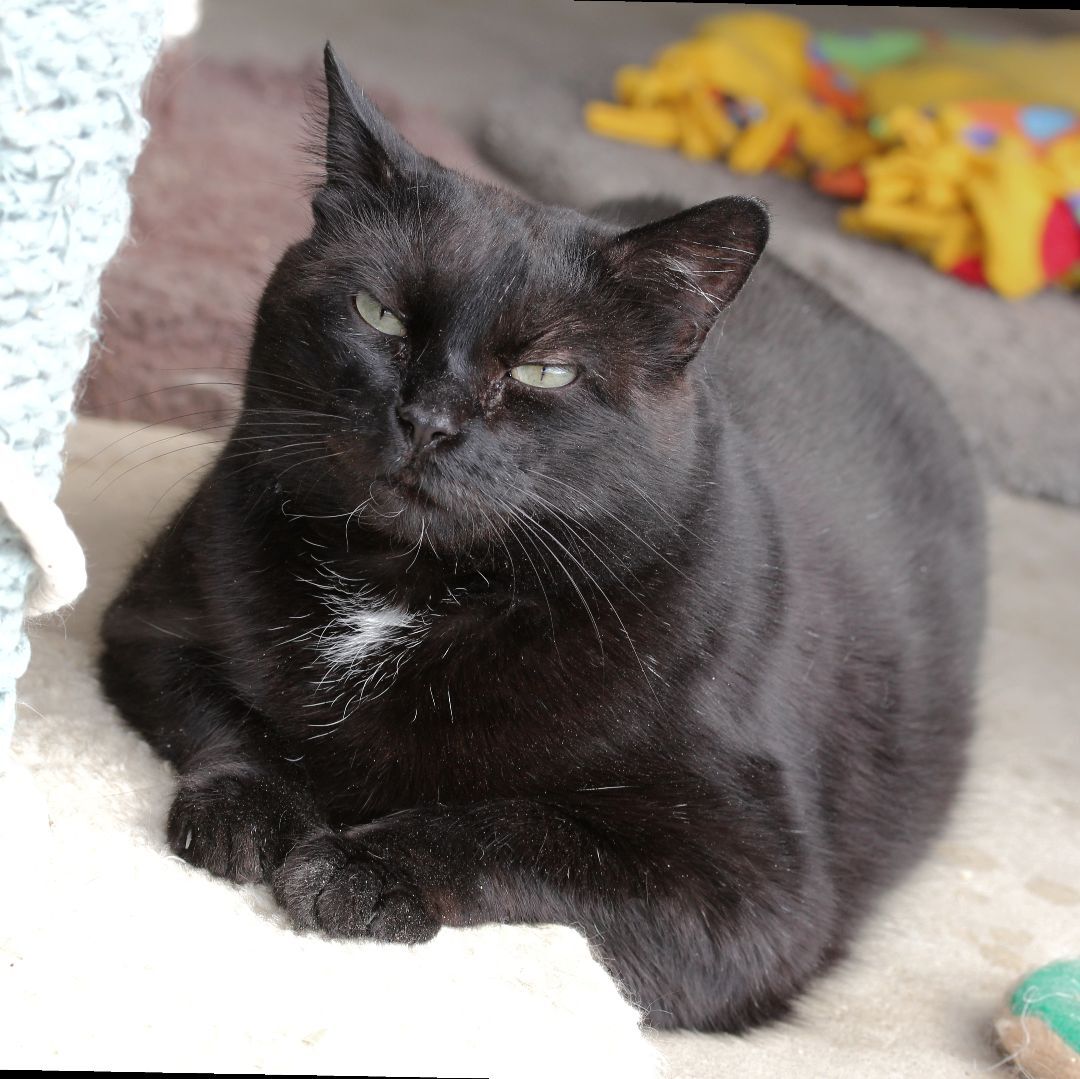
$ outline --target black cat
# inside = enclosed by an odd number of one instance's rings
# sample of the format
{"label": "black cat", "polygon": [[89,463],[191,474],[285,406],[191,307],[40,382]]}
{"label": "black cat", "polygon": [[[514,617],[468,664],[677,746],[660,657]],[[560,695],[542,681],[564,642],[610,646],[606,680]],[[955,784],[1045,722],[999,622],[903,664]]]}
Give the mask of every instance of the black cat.
{"label": "black cat", "polygon": [[363,96],[327,47],[326,183],[315,193],[313,233],[284,253],[258,308],[243,412],[227,447],[192,499],[155,543],[107,614],[102,675],[107,695],[180,774],[167,830],[172,848],[189,862],[236,881],[269,880],[298,928],[398,942],[425,942],[440,928],[494,921],[575,924],[655,1025],[732,1031],[782,1015],[798,990],[839,955],[873,897],[917,857],[940,826],[962,771],[983,613],[983,523],[978,483],[957,427],[935,390],[902,353],[799,275],[765,258],[730,311],[767,241],[766,210],[755,200],[728,197],[633,227],[533,203],[451,172],[410,148]]}

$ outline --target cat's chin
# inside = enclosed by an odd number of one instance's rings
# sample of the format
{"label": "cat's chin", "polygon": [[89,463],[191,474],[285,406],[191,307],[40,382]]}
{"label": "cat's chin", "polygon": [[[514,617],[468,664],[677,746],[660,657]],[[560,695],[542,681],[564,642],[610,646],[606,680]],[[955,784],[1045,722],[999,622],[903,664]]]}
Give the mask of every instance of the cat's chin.
{"label": "cat's chin", "polygon": [[428,543],[434,548],[447,551],[461,549],[480,538],[489,536],[492,530],[492,516],[469,510],[450,494],[434,493],[417,483],[394,480],[377,480],[370,488],[370,500],[363,518],[376,529],[396,541],[411,544]]}

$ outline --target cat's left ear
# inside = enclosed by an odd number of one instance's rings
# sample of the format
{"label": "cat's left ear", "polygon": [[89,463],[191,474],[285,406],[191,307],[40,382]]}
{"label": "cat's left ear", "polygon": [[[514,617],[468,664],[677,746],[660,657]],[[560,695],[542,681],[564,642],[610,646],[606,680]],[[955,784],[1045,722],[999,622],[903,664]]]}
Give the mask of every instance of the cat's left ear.
{"label": "cat's left ear", "polygon": [[609,251],[616,278],[658,311],[667,311],[671,317],[671,350],[674,359],[687,361],[697,352],[720,312],[729,305],[746,282],[766,244],[769,232],[769,219],[764,203],[752,198],[736,196],[714,200],[620,234],[612,241]]}
{"label": "cat's left ear", "polygon": [[340,61],[328,41],[324,51],[326,94],[326,178],[323,190],[343,191],[352,195],[368,193],[376,195],[400,183],[403,177],[420,162],[421,156],[394,128],[356,83]]}

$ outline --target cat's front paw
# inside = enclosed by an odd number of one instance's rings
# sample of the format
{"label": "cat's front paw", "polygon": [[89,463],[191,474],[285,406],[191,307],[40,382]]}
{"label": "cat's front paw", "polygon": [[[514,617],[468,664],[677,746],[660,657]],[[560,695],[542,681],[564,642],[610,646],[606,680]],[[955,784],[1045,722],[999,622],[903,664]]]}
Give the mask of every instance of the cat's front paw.
{"label": "cat's front paw", "polygon": [[361,937],[394,943],[413,944],[431,940],[441,927],[425,908],[419,890],[404,868],[395,864],[391,855],[364,842],[362,834],[340,835],[327,832],[315,834],[295,846],[273,877],[274,894],[287,911],[297,929],[319,931],[331,937]]}
{"label": "cat's front paw", "polygon": [[283,860],[289,845],[314,825],[314,813],[309,799],[300,788],[247,766],[224,766],[182,775],[168,817],[167,832],[170,848],[188,863],[239,883],[263,882]]}

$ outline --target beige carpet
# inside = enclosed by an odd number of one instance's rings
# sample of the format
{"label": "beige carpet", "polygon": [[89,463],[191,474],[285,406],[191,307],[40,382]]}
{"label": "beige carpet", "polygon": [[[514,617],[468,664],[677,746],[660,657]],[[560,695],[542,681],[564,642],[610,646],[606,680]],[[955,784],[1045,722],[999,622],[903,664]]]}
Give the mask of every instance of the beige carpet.
{"label": "beige carpet", "polygon": [[88,550],[91,589],[68,617],[37,627],[15,743],[16,758],[48,805],[49,827],[36,815],[33,791],[9,791],[5,819],[31,840],[5,860],[8,884],[0,893],[0,1067],[301,1072],[339,1074],[650,1077],[658,1048],[669,1079],[736,1076],[740,1079],[944,1079],[1005,1073],[989,1040],[992,1015],[1011,981],[1029,968],[1080,949],[1080,514],[999,494],[992,499],[992,609],[974,765],[962,808],[933,858],[881,907],[846,966],[820,983],[794,1021],[744,1038],[674,1034],[642,1036],[629,1009],[573,931],[505,927],[447,931],[418,949],[302,938],[288,931],[262,889],[229,886],[194,871],[166,852],[163,827],[171,776],[98,696],[91,663],[100,611],[143,539],[163,522],[208,456],[193,434],[85,420],[74,430],[62,503]]}

